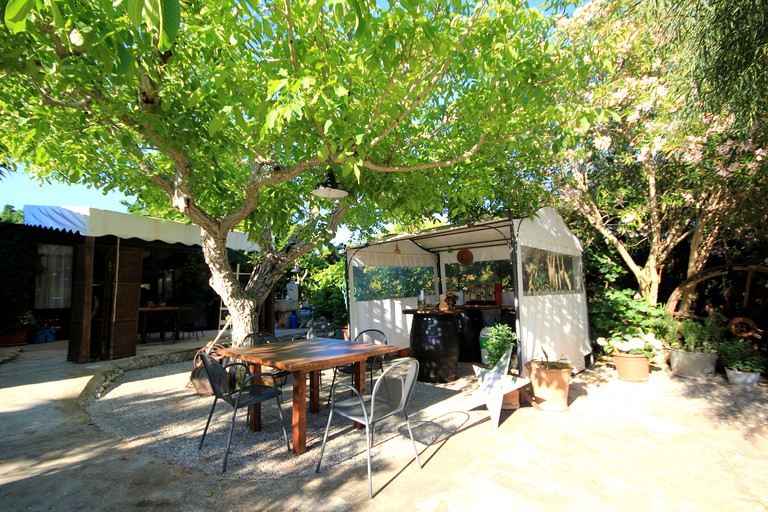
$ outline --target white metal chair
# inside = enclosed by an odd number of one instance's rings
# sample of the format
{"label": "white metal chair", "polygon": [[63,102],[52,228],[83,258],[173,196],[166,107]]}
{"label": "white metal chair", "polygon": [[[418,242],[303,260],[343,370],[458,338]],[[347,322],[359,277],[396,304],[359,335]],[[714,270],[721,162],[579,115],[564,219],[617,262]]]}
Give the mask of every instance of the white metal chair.
{"label": "white metal chair", "polygon": [[402,411],[404,415],[406,424],[418,464],[422,467],[408,417],[407,407],[416,384],[419,366],[418,360],[411,358],[406,358],[395,362],[386,369],[375,383],[371,394],[363,395],[351,385],[344,383],[335,383],[331,390],[333,396],[334,387],[339,386],[351,389],[356,396],[338,402],[332,398],[329,416],[315,472],[319,473],[323,455],[332,419],[335,413],[354,421],[365,425],[368,470],[369,498],[372,498],[372,475],[370,450],[373,439],[373,432],[375,423],[385,418]]}
{"label": "white metal chair", "polygon": [[[380,345],[388,345],[387,335],[382,331],[377,329],[367,329],[360,332],[351,343],[370,343]],[[384,355],[378,355],[367,358],[365,365],[365,370],[369,375],[369,382],[373,382],[373,373],[375,369],[383,370]],[[336,381],[337,372],[352,376],[354,373],[354,364],[345,364],[333,368],[333,375],[331,388]],[[328,402],[330,403],[331,397],[329,394]]]}

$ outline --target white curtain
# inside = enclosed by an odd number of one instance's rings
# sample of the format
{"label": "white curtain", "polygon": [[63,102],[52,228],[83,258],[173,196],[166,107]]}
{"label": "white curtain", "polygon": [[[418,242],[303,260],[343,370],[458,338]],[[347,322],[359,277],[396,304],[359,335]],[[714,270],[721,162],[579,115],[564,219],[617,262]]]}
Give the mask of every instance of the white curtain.
{"label": "white curtain", "polygon": [[72,284],[73,274],[73,247],[47,244],[38,245],[38,250],[44,270],[37,277],[36,282],[35,309],[46,309],[67,308],[71,307]]}

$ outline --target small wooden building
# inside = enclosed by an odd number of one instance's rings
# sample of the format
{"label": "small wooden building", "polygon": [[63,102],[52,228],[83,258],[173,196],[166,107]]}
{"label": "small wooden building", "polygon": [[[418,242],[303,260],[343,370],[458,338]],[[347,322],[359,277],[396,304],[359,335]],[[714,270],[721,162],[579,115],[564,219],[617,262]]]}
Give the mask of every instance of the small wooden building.
{"label": "small wooden building", "polygon": [[[203,262],[200,247],[200,228],[194,225],[85,207],[24,206],[24,224],[37,228],[36,237],[46,270],[36,290],[36,303],[40,294],[48,294],[49,300],[36,304],[35,312],[42,316],[42,309],[56,309],[61,316],[70,315],[68,360],[82,363],[102,359],[114,359],[135,355],[138,338],[140,308],[153,304],[165,303],[172,306],[215,300],[215,296],[207,283],[208,269]],[[230,249],[249,251],[258,248],[249,242],[245,233],[230,233],[227,244]]]}

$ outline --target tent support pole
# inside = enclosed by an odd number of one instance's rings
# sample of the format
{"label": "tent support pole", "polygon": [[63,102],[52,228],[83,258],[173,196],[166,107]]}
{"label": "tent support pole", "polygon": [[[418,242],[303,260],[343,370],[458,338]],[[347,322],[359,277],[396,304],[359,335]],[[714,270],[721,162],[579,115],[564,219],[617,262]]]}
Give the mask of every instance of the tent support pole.
{"label": "tent support pole", "polygon": [[524,363],[523,348],[519,334],[521,333],[520,308],[520,301],[519,299],[520,293],[519,272],[520,266],[518,250],[518,238],[514,223],[515,220],[510,211],[508,211],[508,215],[510,227],[510,237],[509,241],[510,259],[512,263],[513,269],[512,281],[513,285],[513,300],[515,316],[515,332],[518,333],[518,368],[519,375],[523,376]]}

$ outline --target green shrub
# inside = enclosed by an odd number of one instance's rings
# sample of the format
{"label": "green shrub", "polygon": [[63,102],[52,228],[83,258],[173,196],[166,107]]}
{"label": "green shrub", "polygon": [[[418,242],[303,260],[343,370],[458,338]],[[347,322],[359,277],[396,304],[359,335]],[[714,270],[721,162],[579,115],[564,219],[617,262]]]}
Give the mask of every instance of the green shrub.
{"label": "green shrub", "polygon": [[490,333],[489,339],[487,344],[488,356],[487,362],[490,366],[495,365],[508,349],[517,341],[518,337],[511,327],[505,324],[498,324],[488,329]]}

